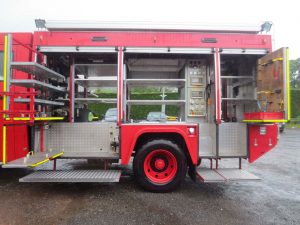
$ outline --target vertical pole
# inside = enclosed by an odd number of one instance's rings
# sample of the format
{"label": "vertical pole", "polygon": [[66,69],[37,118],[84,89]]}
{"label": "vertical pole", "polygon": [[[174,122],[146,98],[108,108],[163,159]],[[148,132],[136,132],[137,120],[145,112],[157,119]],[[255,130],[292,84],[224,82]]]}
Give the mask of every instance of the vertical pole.
{"label": "vertical pole", "polygon": [[[4,55],[3,72],[3,93],[4,91],[3,100],[3,111],[7,110],[6,109],[7,99],[6,93],[5,93],[7,89],[7,54],[7,50],[8,38],[6,34],[4,37]],[[3,135],[2,150],[2,163],[5,164],[6,164],[6,127],[3,123],[2,131]],[[5,120],[5,114],[3,114],[3,120]]]}
{"label": "vertical pole", "polygon": [[42,123],[40,126],[40,152],[43,152],[44,150],[44,127]]}
{"label": "vertical pole", "polygon": [[242,160],[243,159],[239,158],[239,169],[242,169]]}
{"label": "vertical pole", "polygon": [[122,102],[123,94],[123,47],[119,47],[118,50],[118,80],[118,96],[117,100],[118,104],[117,106],[118,110],[118,126],[120,126],[122,122],[123,116]]}
{"label": "vertical pole", "polygon": [[53,161],[53,171],[56,171],[56,157]]}
{"label": "vertical pole", "polygon": [[69,87],[69,118],[69,122],[74,122],[74,70],[74,56],[71,56],[70,62],[71,61],[70,66],[70,70]]}
{"label": "vertical pole", "polygon": [[221,89],[220,84],[221,80],[220,75],[220,57],[219,50],[218,47],[215,51],[214,57],[215,59],[215,92],[216,114],[216,123],[219,124],[221,123]]}
{"label": "vertical pole", "polygon": [[[166,96],[165,93],[165,87],[162,87],[162,93],[161,97],[162,95],[162,100],[164,101]],[[165,113],[165,109],[166,105],[164,104],[162,104],[161,108],[161,112],[164,113]]]}
{"label": "vertical pole", "polygon": [[[10,69],[11,51],[12,39],[11,34],[9,34],[4,36],[4,54],[3,73],[3,90],[4,94],[3,99],[3,111],[5,111],[10,108],[9,107],[9,97],[5,94],[10,91],[9,90],[10,80],[10,73],[11,75]],[[2,163],[6,165],[7,160],[6,155],[7,157],[7,129],[5,125],[6,124],[3,124],[2,129],[3,138],[2,143]],[[3,120],[5,120],[6,116],[7,115],[3,114]]]}

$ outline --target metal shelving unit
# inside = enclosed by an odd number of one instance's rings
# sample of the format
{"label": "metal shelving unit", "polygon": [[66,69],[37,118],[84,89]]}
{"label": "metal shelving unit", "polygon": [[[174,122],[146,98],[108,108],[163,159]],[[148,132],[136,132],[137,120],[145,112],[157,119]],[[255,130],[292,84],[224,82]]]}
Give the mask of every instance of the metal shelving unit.
{"label": "metal shelving unit", "polygon": [[132,87],[145,87],[149,86],[162,87],[176,87],[181,88],[185,86],[185,84],[186,80],[184,79],[127,79],[126,82],[129,88]]}
{"label": "metal shelving unit", "polygon": [[[117,103],[117,98],[74,98],[74,102],[86,104],[89,103],[111,103],[109,104]],[[66,102],[70,101],[70,99],[57,99],[57,101],[61,101]]]}
{"label": "metal shelving unit", "polygon": [[[38,105],[48,105],[59,106],[63,106],[66,105],[62,102],[47,100],[42,99],[34,98],[34,103]],[[17,103],[30,103],[30,99],[28,98],[16,98],[15,101]]]}
{"label": "metal shelving unit", "polygon": [[23,80],[15,79],[16,80],[11,80],[11,84],[28,88],[32,88],[44,91],[61,92],[65,92],[66,90],[66,88],[61,87],[57,87],[47,83],[36,80],[30,79]]}
{"label": "metal shelving unit", "polygon": [[79,79],[81,78],[75,79],[75,83],[79,84],[81,86],[86,88],[103,87],[117,87],[117,77],[115,76],[107,76],[103,77],[91,77],[84,79]]}
{"label": "metal shelving unit", "polygon": [[256,99],[248,98],[221,98],[222,100],[227,101],[256,101]]}
{"label": "metal shelving unit", "polygon": [[164,104],[167,105],[180,105],[185,104],[186,101],[184,100],[127,100],[127,104],[130,105],[160,105]]}
{"label": "metal shelving unit", "polygon": [[11,68],[17,70],[33,75],[37,78],[44,79],[55,79],[64,81],[65,79],[66,78],[62,75],[46,67],[35,62],[12,62],[11,64]]}
{"label": "metal shelving unit", "polygon": [[[242,75],[238,76],[221,76],[221,79],[232,82],[231,83],[231,87],[234,88],[243,86],[251,84],[254,85],[254,76],[250,75]],[[225,97],[220,99],[223,101],[256,101],[256,99],[254,98],[249,98],[231,97]],[[233,80],[238,80],[237,82],[233,82]]]}

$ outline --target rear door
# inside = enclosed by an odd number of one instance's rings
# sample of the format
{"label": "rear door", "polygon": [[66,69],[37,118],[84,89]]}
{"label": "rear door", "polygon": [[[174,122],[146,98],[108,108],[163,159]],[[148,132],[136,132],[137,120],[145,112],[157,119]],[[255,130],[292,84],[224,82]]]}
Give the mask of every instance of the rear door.
{"label": "rear door", "polygon": [[285,122],[290,119],[290,112],[289,81],[289,69],[288,52],[288,48],[281,48],[271,53],[266,55],[258,60],[257,67],[257,99],[259,107],[259,111],[267,114],[265,115],[261,114],[261,118],[256,118],[259,120],[264,120],[261,122]]}
{"label": "rear door", "polygon": [[258,108],[257,112],[249,113],[244,113],[248,118],[244,121],[249,123],[248,128],[248,132],[249,162],[252,163],[266,153],[271,150],[277,145],[278,137],[278,128],[276,123],[283,122],[287,122],[290,118],[289,73],[288,48],[282,48],[264,56],[258,60],[257,65],[256,91],[257,97]]}

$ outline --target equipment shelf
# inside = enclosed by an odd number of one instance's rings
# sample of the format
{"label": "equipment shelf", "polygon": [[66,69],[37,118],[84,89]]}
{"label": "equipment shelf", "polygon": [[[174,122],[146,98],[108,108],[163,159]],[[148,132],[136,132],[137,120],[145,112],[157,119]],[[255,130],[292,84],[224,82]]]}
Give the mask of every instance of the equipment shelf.
{"label": "equipment shelf", "polygon": [[127,100],[127,104],[130,105],[163,105],[161,104],[170,105],[178,105],[185,104],[186,101],[184,100]]}
{"label": "equipment shelf", "polygon": [[184,79],[127,79],[126,82],[129,88],[130,87],[140,87],[151,86],[170,87],[184,87],[186,80]]}
{"label": "equipment shelf", "polygon": [[[35,104],[46,105],[62,106],[64,106],[64,103],[62,102],[47,100],[35,98],[34,101]],[[17,103],[30,103],[30,99],[28,98],[16,98],[15,101]]]}
{"label": "equipment shelf", "polygon": [[31,79],[21,80],[17,79],[19,80],[11,80],[11,84],[28,88],[32,88],[45,91],[61,92],[65,92],[66,90],[65,88],[53,86],[54,85],[49,84],[36,80]]}
{"label": "equipment shelf", "polygon": [[11,64],[11,68],[14,69],[36,76],[38,78],[42,78],[48,79],[46,78],[52,79],[65,80],[65,77],[62,75],[46,67],[34,62],[12,62]]}
{"label": "equipment shelf", "polygon": [[[76,98],[75,97],[74,102],[81,103],[110,103],[114,104],[112,103],[117,103],[117,98]],[[65,99],[57,99],[57,101],[62,101],[67,102],[71,100],[67,98]]]}
{"label": "equipment shelf", "polygon": [[101,77],[90,77],[86,79],[80,79],[82,78],[75,79],[75,83],[80,84],[78,85],[82,86],[86,88],[95,87],[117,87],[117,76],[105,76]]}
{"label": "equipment shelf", "polygon": [[249,98],[221,98],[222,102],[223,100],[226,101],[257,101],[257,99]]}

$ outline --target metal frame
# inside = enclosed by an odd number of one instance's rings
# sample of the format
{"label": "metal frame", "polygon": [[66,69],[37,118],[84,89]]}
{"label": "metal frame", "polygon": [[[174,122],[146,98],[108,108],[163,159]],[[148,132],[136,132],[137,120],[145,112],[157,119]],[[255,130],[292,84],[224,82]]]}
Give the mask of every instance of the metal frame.
{"label": "metal frame", "polygon": [[220,55],[218,47],[217,49],[215,49],[214,59],[215,67],[215,95],[216,113],[216,123],[219,124],[221,123],[221,72]]}
{"label": "metal frame", "polygon": [[267,55],[265,54],[269,53],[269,49],[259,49],[243,48],[222,48],[221,50],[220,48],[220,53],[223,54],[231,54],[248,55]]}
{"label": "metal frame", "polygon": [[118,53],[118,90],[117,98],[118,118],[117,122],[119,126],[121,125],[123,118],[123,81],[123,71],[124,67],[123,66],[123,62],[124,56],[123,47],[119,47],[118,50],[119,50]]}
{"label": "metal frame", "polygon": [[199,23],[185,23],[181,22],[173,23],[142,22],[116,21],[103,22],[97,21],[89,21],[83,22],[81,21],[49,20],[45,21],[44,25],[49,31],[74,30],[84,31],[99,30],[118,30],[116,31],[124,30],[137,31],[135,30],[149,31],[153,31],[157,30],[160,31],[184,31],[217,32],[224,33],[228,32],[235,33],[233,32],[242,33],[258,33],[262,31],[262,24],[247,24],[249,25],[241,24],[230,24],[226,25],[222,24],[210,23],[203,24]]}
{"label": "metal frame", "polygon": [[80,52],[83,53],[114,53],[116,52],[116,48],[114,47],[104,47],[86,46],[39,46],[39,51],[45,53],[57,52],[76,53]]}

